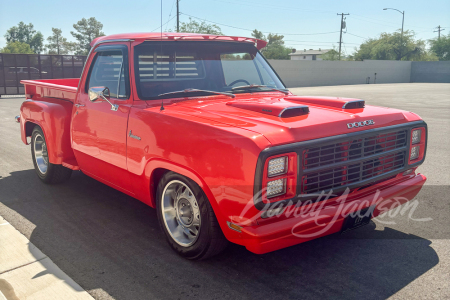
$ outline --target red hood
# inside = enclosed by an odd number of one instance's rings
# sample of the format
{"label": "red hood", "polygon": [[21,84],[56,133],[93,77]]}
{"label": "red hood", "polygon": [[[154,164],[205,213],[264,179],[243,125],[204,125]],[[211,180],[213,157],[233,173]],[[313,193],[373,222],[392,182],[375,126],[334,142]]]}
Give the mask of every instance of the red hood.
{"label": "red hood", "polygon": [[[277,93],[261,93],[259,94],[242,94],[233,99],[214,96],[197,98],[187,98],[181,101],[173,100],[169,103],[165,103],[164,113],[177,115],[184,114],[193,115],[225,124],[246,129],[263,135],[274,145],[296,142],[382,127],[420,120],[419,116],[413,113],[396,109],[367,105],[363,108],[343,109],[343,105],[350,101],[361,100],[348,98],[281,96]],[[280,109],[293,107],[308,106],[310,111],[298,116],[284,118],[278,117]],[[349,129],[347,124],[368,120],[373,120],[374,124]],[[155,106],[156,102],[148,101],[151,106]]]}

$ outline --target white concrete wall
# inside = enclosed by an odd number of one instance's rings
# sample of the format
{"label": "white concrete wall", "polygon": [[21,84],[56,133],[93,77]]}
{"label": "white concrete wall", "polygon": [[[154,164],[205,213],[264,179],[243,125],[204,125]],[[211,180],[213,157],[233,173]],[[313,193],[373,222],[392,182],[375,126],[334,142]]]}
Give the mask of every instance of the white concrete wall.
{"label": "white concrete wall", "polygon": [[423,82],[446,83],[450,83],[450,61],[432,61],[428,62],[412,62],[411,77],[411,82]]}
{"label": "white concrete wall", "polygon": [[378,61],[374,60],[364,61],[307,61],[303,60],[299,61],[291,60],[269,60],[269,62],[288,87],[319,86],[365,84],[367,77],[370,77],[370,84],[374,83],[374,73],[377,73],[376,78],[376,83],[409,83],[411,80],[411,61]]}

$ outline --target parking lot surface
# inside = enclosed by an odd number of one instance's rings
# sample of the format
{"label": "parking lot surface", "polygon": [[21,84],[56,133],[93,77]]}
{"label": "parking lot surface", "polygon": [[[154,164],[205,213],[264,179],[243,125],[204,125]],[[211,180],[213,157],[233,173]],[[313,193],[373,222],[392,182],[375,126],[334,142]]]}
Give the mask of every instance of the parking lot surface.
{"label": "parking lot surface", "polygon": [[365,99],[367,104],[399,108],[417,113],[429,124],[428,149],[425,163],[417,170],[429,177],[426,185],[416,198],[419,204],[413,216],[397,215],[388,224],[375,220],[369,225],[344,235],[334,235],[263,255],[255,255],[238,245],[230,245],[225,252],[209,260],[198,262],[187,261],[173,253],[167,244],[157,222],[155,211],[144,204],[76,171],[67,183],[53,186],[42,184],[34,172],[29,147],[21,143],[19,125],[13,121],[24,98],[0,98],[0,215],[23,234],[64,272],[96,299],[184,299],[195,297],[202,299],[387,299],[450,299],[450,293],[450,154],[450,84],[415,84],[396,84],[293,88],[289,90],[298,95],[316,95],[352,97]]}

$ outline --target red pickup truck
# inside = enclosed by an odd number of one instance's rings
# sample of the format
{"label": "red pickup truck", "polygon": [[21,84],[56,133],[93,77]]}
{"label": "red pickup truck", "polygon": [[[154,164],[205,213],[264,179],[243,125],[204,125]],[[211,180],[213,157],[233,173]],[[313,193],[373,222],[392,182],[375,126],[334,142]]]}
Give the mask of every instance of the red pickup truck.
{"label": "red pickup truck", "polygon": [[219,253],[230,241],[244,246],[254,253],[262,254],[333,233],[346,231],[368,223],[371,218],[410,200],[419,192],[426,178],[415,170],[425,160],[427,124],[415,113],[365,104],[364,100],[347,98],[296,96],[288,91],[282,81],[258,50],[267,45],[264,41],[242,37],[172,33],[145,33],[106,36],[95,39],[80,79],[24,80],[26,98],[16,119],[20,124],[23,143],[31,145],[32,157],[37,175],[44,183],[60,183],[70,178],[72,170],[78,170],[155,208],[163,231],[171,247],[179,254],[190,259],[203,259]]}

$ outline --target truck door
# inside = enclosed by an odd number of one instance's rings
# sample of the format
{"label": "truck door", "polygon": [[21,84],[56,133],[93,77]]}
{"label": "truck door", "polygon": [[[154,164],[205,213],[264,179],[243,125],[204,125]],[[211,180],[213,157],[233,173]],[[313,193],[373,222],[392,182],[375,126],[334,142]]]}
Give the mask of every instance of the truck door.
{"label": "truck door", "polygon": [[[121,43],[112,45],[101,45],[92,52],[90,64],[87,62],[85,73],[82,78],[73,112],[72,125],[72,145],[79,167],[84,173],[130,194],[130,180],[126,162],[126,147],[128,118],[132,101],[130,90],[129,73],[129,61],[128,57],[129,43]],[[107,87],[110,92],[110,103],[118,105],[117,110],[112,110],[112,105],[102,99],[91,103],[88,92],[91,87]]]}

